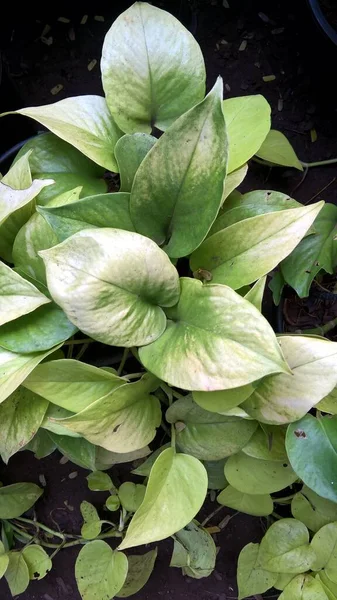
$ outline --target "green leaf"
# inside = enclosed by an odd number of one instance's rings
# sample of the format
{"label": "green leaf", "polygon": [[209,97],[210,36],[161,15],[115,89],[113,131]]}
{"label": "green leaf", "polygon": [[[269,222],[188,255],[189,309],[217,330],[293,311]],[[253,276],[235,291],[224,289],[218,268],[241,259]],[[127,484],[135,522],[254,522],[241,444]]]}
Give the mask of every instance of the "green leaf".
{"label": "green leaf", "polygon": [[245,446],[253,434],[257,427],[257,422],[245,420],[239,418],[223,416],[212,412],[206,411],[194,402],[191,396],[189,395],[173,403],[166,413],[166,420],[170,423],[176,423],[177,430],[176,435],[177,444],[182,451],[203,460],[218,460],[236,453]]}
{"label": "green leaf", "polygon": [[191,270],[205,269],[212,274],[212,283],[225,283],[234,289],[238,289],[245,285],[252,283],[272,270],[296,247],[314,221],[324,204],[322,201],[306,207],[279,211],[248,218],[232,225],[208,237],[192,255],[190,261]]}
{"label": "green leaf", "polygon": [[126,556],[121,552],[113,551],[107,543],[102,540],[96,540],[86,544],[81,550],[77,558],[75,568],[75,575],[78,588],[82,600],[106,600],[114,597],[122,587],[126,579],[128,568],[128,561]]}
{"label": "green leaf", "polygon": [[108,474],[100,471],[94,471],[87,476],[88,486],[91,491],[108,491],[114,488],[112,481]]}
{"label": "green leaf", "polygon": [[206,469],[208,477],[208,489],[217,490],[224,489],[228,484],[224,476],[224,467],[226,459],[215,461],[203,461],[204,466]]}
{"label": "green leaf", "polygon": [[188,575],[193,578],[200,579],[204,577],[208,577],[213,571],[215,567],[216,557],[217,552],[215,544],[210,534],[192,521],[185,528],[178,532],[173,536],[174,540],[174,547],[170,565],[172,567],[181,567],[183,570],[183,574]]}
{"label": "green leaf", "polygon": [[42,106],[24,108],[19,110],[4,113],[0,116],[5,116],[11,114],[19,114],[32,118],[63,140],[69,143],[93,161],[106,169],[116,172],[118,168],[113,152],[117,140],[121,137],[122,133],[112,118],[105,100],[102,96],[86,95],[63,99],[54,103]]}
{"label": "green leaf", "polygon": [[65,205],[52,206],[50,202],[46,207],[39,207],[38,211],[45,219],[54,233],[58,242],[61,242],[79,231],[96,227],[111,227],[130,231],[134,231],[134,227],[130,216],[129,203],[130,193],[118,192],[117,193],[105,194],[87,197],[77,202]]}
{"label": "green leaf", "polygon": [[256,190],[227,200],[223,206],[221,212],[210,230],[209,236],[236,223],[245,219],[264,214],[302,207],[302,205],[285,194],[279,192],[267,190]]}
{"label": "green leaf", "polygon": [[217,500],[220,504],[244,513],[255,516],[269,516],[273,511],[273,500],[269,494],[258,494],[254,495],[242,493],[230,485],[229,485],[218,495]]}
{"label": "green leaf", "polygon": [[284,134],[279,131],[271,129],[260,148],[256,153],[259,158],[275,165],[295,168],[303,172],[303,167],[290,143]]}
{"label": "green leaf", "polygon": [[282,274],[281,271],[276,271],[273,275],[268,285],[269,289],[272,291],[273,297],[273,301],[276,306],[279,306],[281,300],[282,294],[284,288],[285,282]]}
{"label": "green leaf", "polygon": [[306,486],[303,486],[302,490],[295,495],[291,504],[291,509],[293,517],[303,522],[311,531],[316,532],[322,527],[327,524],[337,520],[337,505],[335,503],[320,497]]}
{"label": "green leaf", "polygon": [[59,419],[55,421],[70,430],[79,433],[89,441],[113,452],[129,452],[143,448],[155,437],[156,429],[161,423],[161,409],[159,400],[150,394],[158,387],[158,382],[151,374],[145,374],[142,379],[134,383],[126,383],[105,396],[92,403],[89,407],[66,419]]}
{"label": "green leaf", "polygon": [[37,352],[23,355],[6,350],[0,347],[0,403],[4,401],[28,376],[40,362],[50,354],[54,352],[58,347],[53,348],[44,352]]}
{"label": "green leaf", "polygon": [[62,359],[45,362],[34,369],[23,383],[25,387],[45,398],[51,402],[70,411],[76,413],[86,408],[99,399],[116,389],[121,385],[125,385],[125,380],[104,369],[74,360],[70,359]]}
{"label": "green leaf", "polygon": [[108,497],[105,503],[106,508],[110,511],[113,512],[117,511],[120,507],[120,501],[118,497],[119,496],[113,495]]}
{"label": "green leaf", "polygon": [[157,556],[157,547],[153,550],[151,550],[145,554],[128,556],[128,571],[126,579],[122,588],[116,595],[119,598],[125,598],[137,593],[145,586],[152,573]]}
{"label": "green leaf", "polygon": [[247,444],[242,450],[246,455],[263,460],[269,460],[279,462],[287,462],[287,456],[285,448],[285,436],[286,428],[278,426],[261,425],[255,432]]}
{"label": "green leaf", "polygon": [[226,178],[224,182],[224,187],[221,204],[223,205],[225,201],[232,193],[242,182],[245,178],[248,170],[248,166],[247,164],[230,173],[227,173]]}
{"label": "green leaf", "polygon": [[333,502],[337,502],[337,428],[336,430],[337,417],[326,417],[318,419],[309,414],[300,420],[290,425],[289,425],[286,438],[286,448],[289,459],[294,470],[307,486],[321,496]]}
{"label": "green leaf", "polygon": [[0,329],[0,346],[10,351],[25,354],[45,351],[56,345],[65,341],[77,332],[77,327],[70,322],[63,311],[54,303],[51,303],[40,307],[30,314],[24,315],[15,320],[5,324]]}
{"label": "green leaf", "polygon": [[333,582],[337,584],[337,522],[333,522],[323,526],[313,537],[311,545],[316,555],[316,559],[313,565],[313,570],[318,571],[324,568],[327,575]]}
{"label": "green leaf", "polygon": [[102,522],[100,519],[96,509],[92,504],[86,501],[81,501],[80,509],[84,522],[81,529],[81,536],[85,539],[91,540],[96,538],[101,532]]}
{"label": "green leaf", "polygon": [[252,395],[241,406],[254,418],[265,423],[276,424],[282,424],[292,422],[304,416],[308,411],[331,391],[337,385],[337,344],[323,338],[294,335],[287,335],[279,337],[279,342],[285,358],[291,369],[291,374],[281,374],[266,378],[258,385]]}
{"label": "green leaf", "polygon": [[30,580],[39,580],[43,579],[52,568],[52,562],[50,558],[46,552],[42,547],[38,545],[33,544],[23,548],[22,553],[25,561],[28,567]]}
{"label": "green leaf", "polygon": [[71,432],[62,426],[55,422],[55,419],[64,418],[68,417],[73,415],[74,413],[58,406],[49,403],[47,411],[41,425],[41,428],[45,429],[49,432],[54,433],[61,436],[65,436],[80,437],[77,433]]}
{"label": "green leaf", "polygon": [[258,561],[259,549],[259,544],[250,543],[241,550],[238,561],[237,578],[239,593],[239,600],[241,600],[253,594],[260,594],[265,592],[273,586],[277,578],[277,574],[272,573],[262,568]]}
{"label": "green leaf", "polygon": [[103,470],[111,468],[111,466],[120,464],[124,463],[137,461],[149,455],[152,452],[148,446],[132,452],[127,452],[117,453],[109,451],[101,447],[97,446],[96,448],[97,452],[96,469]]}
{"label": "green leaf", "polygon": [[252,494],[267,494],[279,491],[287,487],[296,481],[297,476],[287,462],[283,463],[274,461],[257,459],[240,452],[228,459],[225,465],[225,477],[232,486],[243,493]]}
{"label": "green leaf", "polygon": [[275,573],[303,573],[311,568],[315,558],[315,553],[313,549],[309,544],[309,532],[303,523],[294,519],[285,518],[276,522],[269,528],[261,542],[259,553],[259,561],[263,568]]}
{"label": "green leaf", "polygon": [[0,420],[2,433],[0,437],[0,453],[3,461],[7,464],[10,457],[20,450],[32,439],[37,432],[42,422],[48,406],[48,401],[20,386],[4,402],[0,404]]}
{"label": "green leaf", "polygon": [[[45,283],[46,279],[44,263],[38,252],[41,250],[47,249],[57,244],[59,240],[53,230],[41,214],[35,212],[19,231],[14,241],[13,248],[13,260],[16,267],[21,267],[29,275],[41,282]],[[52,207],[74,202],[79,199],[82,188],[79,187],[65,192],[57,196],[48,202],[48,207]]]}
{"label": "green leaf", "polygon": [[136,484],[132,482],[125,482],[118,488],[118,495],[122,506],[127,512],[131,512],[135,513],[143,501],[147,487],[141,484]]}
{"label": "green leaf", "polygon": [[331,392],[320,401],[316,406],[317,409],[323,412],[326,412],[334,415],[337,414],[337,388],[334,388]]}
{"label": "green leaf", "polygon": [[270,129],[271,119],[270,120],[271,109],[269,104],[262,95],[258,95],[245,96],[227,99],[223,103],[223,110],[225,118],[229,142],[229,157],[228,172],[230,173],[244,164],[258,151],[265,139]]}
{"label": "green leaf", "polygon": [[56,445],[59,451],[75,464],[85,469],[96,470],[97,451],[96,447],[83,438],[79,437],[75,438],[68,435],[58,435],[53,432],[49,432],[49,435]]}
{"label": "green leaf", "polygon": [[21,316],[33,311],[38,307],[51,301],[39,291],[36,287],[16,273],[9,267],[0,261],[0,325],[16,319]]}
{"label": "green leaf", "polygon": [[308,297],[311,284],[315,277],[322,269],[328,273],[332,274],[334,270],[333,257],[333,245],[336,234],[337,216],[337,207],[332,204],[325,204],[314,222],[314,233],[304,238],[288,257],[282,262],[281,267],[282,274],[285,280],[297,293],[301,297]]}
{"label": "green leaf", "polygon": [[250,396],[254,389],[253,385],[249,384],[247,385],[227,390],[222,390],[210,392],[194,391],[193,394],[193,400],[203,408],[208,411],[222,414],[232,408],[236,407]]}
{"label": "green leaf", "polygon": [[328,600],[336,600],[337,598],[337,584],[332,581],[331,580],[327,575],[324,570],[322,570],[316,575],[316,579],[321,583],[326,594],[328,598]]}
{"label": "green leaf", "polygon": [[246,293],[244,297],[256,307],[260,311],[258,312],[262,312],[262,304],[265,288],[266,281],[267,277],[265,276],[259,279],[252,287],[249,292]]}
{"label": "green leaf", "polygon": [[28,450],[34,453],[36,459],[40,459],[50,455],[56,448],[56,446],[50,437],[47,431],[43,429],[39,429],[34,437],[27,445],[22,448],[22,450]]}
{"label": "green leaf", "polygon": [[137,2],[118,17],[107,33],[103,46],[101,64],[103,86],[109,108],[116,122],[123,131],[130,133],[142,131],[150,134],[153,125],[164,130],[178,117],[202,99],[205,91],[205,69],[203,57],[199,46],[193,37],[176,18],[167,12],[143,2]]}
{"label": "green leaf", "polygon": [[0,579],[3,577],[8,567],[9,563],[9,557],[5,550],[4,544],[0,541]]}
{"label": "green leaf", "polygon": [[158,140],[154,136],[143,133],[135,133],[131,135],[124,135],[117,143],[115,149],[115,154],[118,165],[118,169],[120,174],[120,192],[131,192],[131,190],[137,170],[147,154],[157,141]]}
{"label": "green leaf", "polygon": [[179,303],[174,308],[166,311],[169,321],[165,332],[154,342],[139,349],[139,357],[144,366],[161,379],[172,385],[186,390],[211,391],[237,387],[245,385],[268,374],[288,370],[282,356],[274,334],[269,324],[254,306],[227,286],[217,285],[204,285],[199,281],[182,277]]}
{"label": "green leaf", "polygon": [[12,596],[15,596],[24,592],[27,588],[30,580],[28,567],[22,552],[13,551],[8,554],[9,559],[9,563],[5,575],[5,577],[9,586]]}
{"label": "green leaf", "polygon": [[142,476],[147,477],[149,476],[153,465],[155,461],[158,457],[165,449],[170,447],[172,443],[168,443],[158,448],[148,456],[144,462],[142,464],[132,471],[133,474]]}
{"label": "green leaf", "polygon": [[277,580],[274,584],[275,589],[280,590],[284,590],[284,589],[292,580],[297,575],[286,573],[287,574],[281,573],[279,573],[277,579]]}
{"label": "green leaf", "polygon": [[32,183],[32,179],[30,167],[29,162],[29,158],[32,152],[31,150],[23,154],[21,152],[21,157],[12,165],[6,174],[2,177],[1,182],[6,185],[14,189],[18,190],[22,190],[26,189],[30,187]]}
{"label": "green leaf", "polygon": [[207,473],[202,463],[192,456],[176,453],[173,448],[168,448],[162,452],[155,462],[151,471],[144,500],[130,522],[126,536],[119,548],[124,549],[161,540],[175,533],[187,525],[195,516],[203,504],[207,491]]}
{"label": "green leaf", "polygon": [[37,136],[26,143],[16,156],[15,163],[29,150],[34,150],[29,158],[29,162],[32,175],[35,179],[45,179],[47,175],[55,181],[53,185],[43,189],[39,194],[37,198],[38,204],[44,205],[55,197],[78,186],[83,186],[81,196],[83,197],[103,193],[107,191],[107,185],[103,179],[104,169],[90,160],[75,148],[52,133],[46,133]]}
{"label": "green leaf", "polygon": [[282,594],[280,595],[279,600],[300,600],[329,600],[320,581],[308,574],[304,575],[301,574],[294,578],[285,588]]}
{"label": "green leaf", "polygon": [[40,252],[46,267],[48,286],[53,298],[61,307],[73,323],[86,334],[101,342],[112,345],[127,347],[148,344],[162,334],[166,325],[166,317],[161,307],[173,306],[179,299],[179,286],[178,273],[165,253],[152,241],[138,234],[116,229],[102,229],[82,230],[52,249]]}
{"label": "green leaf", "polygon": [[202,102],[182,116],[158,141],[142,162],[136,174],[131,194],[130,206],[131,216],[138,232],[151,238],[164,248],[169,256],[175,258],[188,255],[202,242],[215,219],[221,205],[227,160],[227,142],[225,124],[221,107],[222,89],[222,81],[218,80],[214,87]]}
{"label": "green leaf", "polygon": [[33,483],[17,483],[5,486],[0,488],[0,519],[10,519],[18,517],[31,508],[42,494],[43,490]]}

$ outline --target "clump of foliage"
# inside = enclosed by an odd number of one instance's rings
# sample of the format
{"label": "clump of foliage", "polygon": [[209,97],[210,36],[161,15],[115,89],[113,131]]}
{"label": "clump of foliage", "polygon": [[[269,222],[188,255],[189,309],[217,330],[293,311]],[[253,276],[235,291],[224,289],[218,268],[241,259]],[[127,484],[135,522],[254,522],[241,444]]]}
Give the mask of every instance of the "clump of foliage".
{"label": "clump of foliage", "polygon": [[[89,489],[110,492],[105,504],[108,518],[102,520],[91,503],[82,502],[83,527],[76,537],[21,516],[32,507],[43,491],[32,482],[0,488],[1,543],[0,548],[0,576],[5,576],[13,595],[24,592],[30,579],[40,579],[50,570],[54,554],[66,547],[80,545],[75,574],[82,600],[103,600],[135,594],[147,582],[156,560],[156,548],[141,555],[132,554],[132,548],[174,537],[171,565],[196,578],[207,577],[215,567],[216,549],[210,532],[195,519],[209,490],[218,490],[217,503],[273,522],[260,544],[248,544],[238,559],[239,598],[262,593],[272,587],[283,590],[281,598],[337,598],[337,572],[335,550],[337,535],[336,417],[337,345],[324,337],[301,335],[277,336],[260,311],[267,275],[281,264],[281,272],[290,283],[291,261],[316,238],[325,202],[304,206],[279,192],[261,190],[242,195],[235,190],[245,177],[250,158],[303,168],[284,135],[270,129],[270,106],[261,95],[223,100],[221,77],[205,97],[205,66],[199,46],[189,32],[171,15],[146,3],[136,3],[114,22],[104,41],[101,65],[105,97],[85,96],[69,98],[47,106],[26,108],[15,112],[35,119],[50,130],[25,144],[0,184],[0,385],[1,456],[6,463],[16,452],[27,448],[41,458],[58,449],[73,462],[91,471],[88,480]],[[116,486],[106,471],[113,465],[137,461],[136,479]],[[86,351],[94,341],[105,345],[107,363],[97,366],[85,361]],[[274,506],[290,507],[294,518],[278,519]],[[162,447],[155,434],[162,424],[168,438]],[[109,173],[119,173],[119,188],[112,188]],[[330,236],[331,264],[335,267],[335,239]],[[107,543],[109,537],[117,542],[115,550]]]}

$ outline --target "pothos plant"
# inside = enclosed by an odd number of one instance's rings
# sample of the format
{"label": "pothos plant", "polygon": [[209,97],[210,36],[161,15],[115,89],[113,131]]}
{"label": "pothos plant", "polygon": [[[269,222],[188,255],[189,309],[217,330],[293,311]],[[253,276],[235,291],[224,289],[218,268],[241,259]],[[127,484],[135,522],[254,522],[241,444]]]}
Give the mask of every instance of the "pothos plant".
{"label": "pothos plant", "polygon": [[[43,491],[33,483],[16,484],[0,488],[0,517],[2,524],[0,575],[5,575],[13,595],[24,592],[30,579],[43,577],[50,569],[53,555],[67,546],[81,546],[74,572],[82,600],[101,600],[132,595],[146,583],[156,560],[156,548],[135,556],[131,550],[173,536],[174,544],[171,565],[196,578],[206,577],[214,568],[217,551],[209,530],[195,520],[209,490],[218,490],[217,503],[274,522],[259,545],[246,545],[238,561],[239,598],[262,593],[274,585],[286,598],[337,598],[336,542],[337,538],[337,481],[334,391],[337,381],[337,344],[317,336],[295,335],[277,336],[260,311],[267,274],[286,261],[313,232],[312,225],[325,208],[323,201],[305,207],[280,192],[253,191],[242,196],[235,191],[247,173],[247,162],[256,154],[274,164],[284,164],[284,143],[291,161],[298,159],[281,135],[282,151],[275,155],[275,134],[270,132],[270,107],[262,95],[223,100],[221,77],[205,97],[205,68],[200,48],[188,31],[171,15],[146,3],[136,3],[114,22],[104,41],[101,66],[105,97],[83,96],[65,99],[48,106],[26,108],[16,112],[35,119],[50,130],[25,144],[0,184],[0,384],[1,456],[6,463],[18,450],[29,449],[42,458],[57,448],[69,459],[92,472],[88,477],[89,489],[109,491],[106,508],[113,516],[101,519],[93,505],[82,502],[83,529],[76,536],[54,530],[21,514],[30,509]],[[132,474],[144,479],[116,484],[105,471],[115,464],[139,461]],[[86,362],[86,350],[94,341],[105,345],[105,362],[97,366]],[[290,506],[293,518],[280,519],[273,505]],[[156,432],[161,425],[167,437],[163,446]],[[116,541],[113,550],[106,539]]]}

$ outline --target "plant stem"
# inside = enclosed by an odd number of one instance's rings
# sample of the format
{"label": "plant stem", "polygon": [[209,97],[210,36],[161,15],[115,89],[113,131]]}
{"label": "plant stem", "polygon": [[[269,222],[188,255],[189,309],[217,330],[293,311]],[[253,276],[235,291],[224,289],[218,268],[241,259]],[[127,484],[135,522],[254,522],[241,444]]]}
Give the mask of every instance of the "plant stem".
{"label": "plant stem", "polygon": [[278,520],[282,520],[284,518],[278,514],[279,513],[273,512],[272,514],[272,518],[273,517]]}
{"label": "plant stem", "polygon": [[307,168],[314,167],[325,166],[337,163],[337,158],[332,158],[334,159],[331,159],[320,161],[313,162],[307,163],[303,161],[300,161],[303,167]]}
{"label": "plant stem", "polygon": [[80,360],[84,353],[85,353],[89,346],[89,343],[88,343],[83,344],[83,345],[78,353],[75,358],[76,360]]}
{"label": "plant stem", "polygon": [[220,505],[203,520],[200,526],[203,527],[215,516],[222,510],[226,507],[224,505]]}
{"label": "plant stem", "polygon": [[57,532],[46,526],[36,521],[21,517],[17,517],[16,520],[30,525],[36,528],[37,529],[41,529],[52,535],[53,537],[57,537],[61,539],[63,542],[66,538],[66,535],[63,534],[59,532]]}
{"label": "plant stem", "polygon": [[129,348],[125,348],[123,352],[123,355],[117,373],[120,376],[122,374],[125,364],[129,354]]}
{"label": "plant stem", "polygon": [[63,346],[76,345],[93,343],[96,340],[94,340],[90,338],[82,338],[84,339],[69,340],[64,342]]}
{"label": "plant stem", "polygon": [[293,499],[295,495],[296,494],[293,494],[288,496],[279,498],[273,498],[273,501],[276,503],[281,503],[286,502]]}
{"label": "plant stem", "polygon": [[184,396],[185,395],[181,394],[173,389],[172,390],[172,394],[175,398],[180,399],[184,398]]}
{"label": "plant stem", "polygon": [[139,378],[145,373],[140,372],[140,373],[129,374],[124,376],[122,376],[122,379],[128,380],[137,379],[135,378]]}
{"label": "plant stem", "polygon": [[325,336],[324,335],[333,329],[337,326],[337,317],[329,321],[324,325],[311,329],[303,330],[302,333],[316,335],[314,334],[321,335]]}

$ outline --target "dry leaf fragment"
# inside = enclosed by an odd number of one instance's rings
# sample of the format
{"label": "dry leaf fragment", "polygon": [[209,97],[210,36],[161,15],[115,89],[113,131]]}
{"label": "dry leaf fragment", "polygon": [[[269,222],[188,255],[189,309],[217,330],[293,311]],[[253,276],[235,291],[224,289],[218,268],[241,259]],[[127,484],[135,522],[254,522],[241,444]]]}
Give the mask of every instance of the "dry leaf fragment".
{"label": "dry leaf fragment", "polygon": [[243,40],[240,45],[239,47],[239,51],[244,51],[246,49],[247,45],[247,40]]}
{"label": "dry leaf fragment", "polygon": [[82,25],[86,24],[86,23],[88,19],[88,15],[83,15],[82,20],[81,18],[80,24]]}
{"label": "dry leaf fragment", "polygon": [[94,59],[90,61],[87,68],[88,68],[88,71],[92,71],[96,65],[98,60]]}
{"label": "dry leaf fragment", "polygon": [[56,95],[62,90],[64,86],[61,84],[57,84],[57,85],[53,87],[50,91],[52,95]]}
{"label": "dry leaf fragment", "polygon": [[310,134],[311,138],[311,142],[313,143],[317,141],[317,131],[313,128],[312,130],[311,128]]}
{"label": "dry leaf fragment", "polygon": [[276,76],[274,75],[265,75],[267,76],[263,76],[263,81],[266,82],[270,82],[275,80],[276,78]]}
{"label": "dry leaf fragment", "polygon": [[99,22],[103,22],[105,21],[104,16],[99,15],[95,15],[97,16],[94,16],[94,20],[98,21]]}
{"label": "dry leaf fragment", "polygon": [[69,19],[65,17],[59,17],[57,20],[60,22],[68,24],[66,23],[70,23],[70,19]]}
{"label": "dry leaf fragment", "polygon": [[74,479],[78,476],[78,472],[76,471],[72,472],[68,475],[69,480],[70,479]]}

